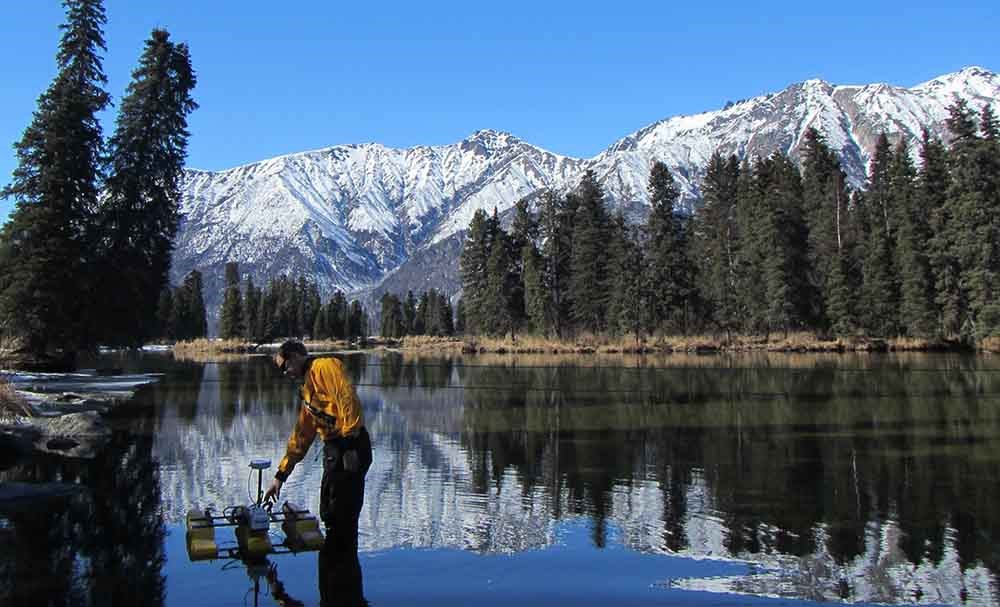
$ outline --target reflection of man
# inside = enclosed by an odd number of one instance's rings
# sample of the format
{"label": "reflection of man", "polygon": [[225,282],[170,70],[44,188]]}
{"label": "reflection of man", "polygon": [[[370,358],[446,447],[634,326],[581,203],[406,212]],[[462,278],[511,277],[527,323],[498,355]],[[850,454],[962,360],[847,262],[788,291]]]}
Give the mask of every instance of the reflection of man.
{"label": "reflection of man", "polygon": [[359,400],[341,362],[334,358],[310,358],[302,342],[289,341],[282,344],[273,361],[284,374],[305,379],[301,390],[302,404],[298,418],[287,444],[286,454],[280,463],[274,481],[263,497],[267,501],[277,500],[283,484],[295,466],[305,455],[317,434],[324,443],[324,470],[322,479],[320,513],[327,530],[328,540],[333,539],[343,548],[357,550],[358,521],[364,498],[365,476],[372,462],[371,445]]}
{"label": "reflection of man", "polygon": [[[353,548],[345,548],[332,536],[328,536],[319,554],[318,569],[320,603],[321,607],[368,607],[369,603],[363,598],[363,577],[357,550]],[[275,602],[282,607],[302,607],[303,603],[290,596],[279,579],[276,565],[269,565],[267,573],[267,579],[271,595]]]}
{"label": "reflection of man", "polygon": [[346,548],[338,544],[337,540],[328,536],[319,556],[318,570],[321,605],[325,607],[360,607],[369,605],[363,595],[363,583],[362,572],[356,548]]}

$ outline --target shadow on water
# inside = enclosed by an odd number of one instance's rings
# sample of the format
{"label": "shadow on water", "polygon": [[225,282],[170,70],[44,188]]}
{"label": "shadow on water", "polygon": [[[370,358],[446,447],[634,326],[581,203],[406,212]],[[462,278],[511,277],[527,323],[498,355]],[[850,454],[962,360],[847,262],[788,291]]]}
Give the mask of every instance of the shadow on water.
{"label": "shadow on water", "polygon": [[78,484],[84,489],[70,499],[51,508],[0,513],[0,535],[4,549],[0,551],[0,605],[163,605],[165,600],[166,584],[163,570],[166,557],[164,547],[165,528],[160,511],[160,489],[157,464],[151,457],[152,438],[118,435],[91,460],[73,460],[49,456],[33,458],[0,473],[0,479],[23,481],[59,481]]}
{"label": "shadow on water", "polygon": [[[361,523],[359,575],[364,568],[365,594],[374,604],[400,604],[408,583],[426,587],[428,605],[447,586],[455,603],[523,598],[527,587],[543,591],[560,569],[605,571],[604,585],[636,604],[690,601],[694,590],[825,601],[992,604],[997,601],[1000,453],[1000,366],[984,358],[944,355],[834,356],[508,357],[424,358],[387,354],[343,358],[362,400],[375,451]],[[41,593],[52,604],[82,604],[106,591],[147,604],[229,600],[235,578],[226,570],[188,563],[173,534],[188,507],[221,509],[246,497],[247,462],[254,457],[279,458],[297,413],[297,385],[278,378],[265,357],[202,365],[148,357],[115,363],[127,370],[164,371],[164,381],[139,393],[130,408],[115,417],[124,431],[95,461],[32,460],[2,474],[3,478],[76,481],[88,489],[63,512],[19,514],[0,524],[0,533],[18,548],[0,555],[0,601]],[[279,559],[282,591],[308,605],[319,602],[324,559]],[[303,460],[283,490],[289,501],[316,507],[321,472],[312,452]],[[569,605],[605,594],[589,579],[559,587]],[[496,583],[505,571],[519,571],[520,589]],[[704,559],[732,559],[745,565],[724,571]],[[354,572],[354,560],[333,569]]]}

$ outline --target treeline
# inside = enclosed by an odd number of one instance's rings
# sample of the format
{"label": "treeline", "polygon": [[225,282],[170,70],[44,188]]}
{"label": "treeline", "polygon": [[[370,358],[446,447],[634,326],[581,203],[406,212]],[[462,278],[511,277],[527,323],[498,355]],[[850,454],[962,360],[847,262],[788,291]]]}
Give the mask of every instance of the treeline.
{"label": "treeline", "polygon": [[408,291],[405,301],[400,300],[398,296],[390,293],[384,294],[380,300],[381,313],[380,322],[380,336],[388,338],[399,338],[410,335],[450,336],[462,331],[462,326],[456,328],[453,310],[447,297],[434,288],[421,294],[419,302],[412,291]]}
{"label": "treeline", "polygon": [[135,346],[145,342],[160,330],[156,318],[157,302],[168,278],[188,135],[187,117],[197,106],[190,94],[196,82],[187,44],[173,42],[166,30],[154,29],[145,45],[119,108],[113,134],[105,141],[97,116],[111,104],[100,54],[106,48],[102,32],[106,17],[101,0],[64,0],[66,15],[57,55],[58,72],[46,91],[40,95],[32,120],[15,148],[18,164],[0,196],[15,200],[15,209],[0,234],[0,331],[18,341],[24,353],[40,358],[53,354],[69,355],[101,344]]}
{"label": "treeline", "polygon": [[581,331],[641,336],[654,333],[686,334],[699,331],[752,334],[806,330],[825,336],[856,335],[974,340],[1000,333],[1000,145],[996,118],[988,105],[978,113],[959,99],[948,109],[949,146],[924,132],[917,168],[904,141],[892,146],[884,134],[878,138],[864,191],[851,191],[837,156],[816,130],[807,131],[801,151],[801,168],[781,153],[750,161],[714,154],[706,169],[701,207],[691,216],[673,212],[680,191],[665,164],[653,165],[648,186],[652,208],[644,225],[629,225],[621,214],[609,214],[595,174],[587,172],[576,190],[565,195],[545,191],[534,214],[525,199],[517,203],[510,231],[502,229],[497,215],[478,211],[471,221],[460,261],[468,333],[500,335],[527,331],[562,337]]}
{"label": "treeline", "polygon": [[201,273],[192,269],[186,276],[180,286],[171,289],[168,285],[162,292],[156,310],[156,328],[152,335],[160,341],[181,341],[207,337],[207,317],[203,294],[203,278]]}
{"label": "treeline", "polygon": [[286,337],[308,337],[314,340],[331,339],[352,340],[367,337],[368,314],[358,300],[348,302],[343,293],[338,290],[326,304],[322,303],[318,286],[304,276],[293,278],[283,275],[271,280],[264,290],[255,286],[251,277],[247,278],[241,291],[238,266],[235,262],[229,262],[225,269],[226,285],[220,315],[219,335],[226,339],[243,339],[256,343],[263,343]]}

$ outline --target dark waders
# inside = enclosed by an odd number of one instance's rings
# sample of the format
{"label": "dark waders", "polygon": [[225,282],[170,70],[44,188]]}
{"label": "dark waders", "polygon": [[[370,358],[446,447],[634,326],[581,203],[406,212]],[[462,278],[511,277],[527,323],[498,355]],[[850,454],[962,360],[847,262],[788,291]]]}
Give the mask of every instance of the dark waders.
{"label": "dark waders", "polygon": [[369,435],[366,429],[362,428],[357,436],[332,438],[324,443],[324,470],[321,489],[320,514],[327,531],[327,544],[333,544],[338,550],[357,550],[358,538],[358,522],[364,499],[365,476],[372,462],[372,449]]}

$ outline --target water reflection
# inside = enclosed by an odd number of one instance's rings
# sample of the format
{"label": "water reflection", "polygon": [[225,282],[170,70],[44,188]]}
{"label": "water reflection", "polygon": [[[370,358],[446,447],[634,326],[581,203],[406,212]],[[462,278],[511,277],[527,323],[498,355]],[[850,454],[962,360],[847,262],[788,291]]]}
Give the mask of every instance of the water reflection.
{"label": "water reflection", "polygon": [[0,535],[4,548],[0,552],[0,605],[163,605],[165,595],[164,562],[164,525],[160,512],[160,488],[157,465],[151,457],[152,443],[150,437],[135,439],[119,435],[92,460],[76,460],[45,456],[0,472],[0,481],[59,481],[78,484],[84,489],[66,502],[49,509],[23,509],[13,512],[0,512]]}
{"label": "water reflection", "polygon": [[[462,549],[482,553],[515,553],[556,543],[558,523],[579,517],[590,521],[590,543],[597,548],[621,544],[637,552],[746,560],[758,565],[756,575],[676,581],[676,587],[825,600],[991,604],[998,602],[997,483],[1000,461],[1000,368],[991,359],[951,356],[839,356],[671,357],[666,359],[542,357],[415,358],[391,355],[344,357],[361,397],[374,444],[374,463],[368,474],[360,542],[363,552],[405,547]],[[150,492],[168,522],[179,522],[189,507],[220,509],[245,500],[249,459],[259,457],[279,458],[296,415],[296,383],[278,378],[264,358],[230,363],[168,363],[167,380],[141,393],[135,406],[144,413],[124,421],[147,452],[139,467],[154,468],[133,491]],[[316,509],[323,468],[313,450],[282,489],[285,499]],[[40,520],[13,524],[22,542],[42,527]],[[73,561],[38,548],[59,566],[71,568]],[[144,548],[155,562],[155,533]],[[116,491],[94,479],[96,494]],[[7,568],[35,566],[20,557]],[[116,469],[112,458],[93,466]]]}

